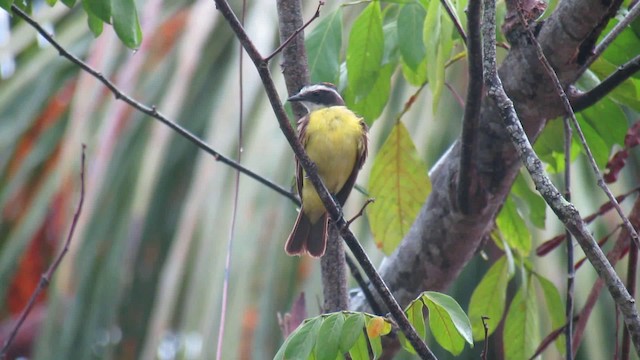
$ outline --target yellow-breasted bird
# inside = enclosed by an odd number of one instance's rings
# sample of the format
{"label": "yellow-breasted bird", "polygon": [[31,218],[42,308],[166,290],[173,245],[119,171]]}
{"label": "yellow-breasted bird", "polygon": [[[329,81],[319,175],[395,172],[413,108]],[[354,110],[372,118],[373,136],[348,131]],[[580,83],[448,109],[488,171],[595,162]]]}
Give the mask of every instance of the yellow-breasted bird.
{"label": "yellow-breasted bird", "polygon": [[[299,102],[306,107],[309,113],[298,121],[298,136],[309,157],[316,165],[318,173],[328,190],[343,206],[354,185],[358,173],[366,159],[368,146],[368,129],[363,120],[345,106],[344,101],[333,84],[327,83],[304,86],[297,94],[289,98],[289,102]],[[306,253],[314,257],[320,257],[325,253],[328,229],[328,215],[323,204],[307,176],[296,158],[296,172],[297,188],[302,202],[302,206],[293,229],[285,245],[285,252],[290,255],[301,255]]]}

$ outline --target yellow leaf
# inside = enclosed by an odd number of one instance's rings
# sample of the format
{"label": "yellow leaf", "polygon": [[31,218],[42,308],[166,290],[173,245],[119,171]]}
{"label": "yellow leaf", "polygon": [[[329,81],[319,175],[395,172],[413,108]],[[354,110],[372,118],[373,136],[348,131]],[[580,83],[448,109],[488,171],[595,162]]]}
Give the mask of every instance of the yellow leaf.
{"label": "yellow leaf", "polygon": [[370,225],[376,244],[388,256],[398,245],[410,228],[419,212],[431,189],[431,186],[426,167],[418,155],[414,144],[405,126],[400,121],[394,127],[375,158],[370,177],[369,186],[370,195],[376,200],[367,210]]}

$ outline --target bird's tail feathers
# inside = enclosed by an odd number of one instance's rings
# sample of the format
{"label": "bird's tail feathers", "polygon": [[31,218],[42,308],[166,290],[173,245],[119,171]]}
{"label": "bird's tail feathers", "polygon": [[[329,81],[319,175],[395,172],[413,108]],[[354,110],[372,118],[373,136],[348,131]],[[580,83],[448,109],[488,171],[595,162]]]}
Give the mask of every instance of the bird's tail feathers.
{"label": "bird's tail feathers", "polygon": [[299,213],[292,231],[285,245],[285,252],[289,255],[302,255],[306,253],[313,257],[321,257],[324,253],[326,248],[328,225],[328,215],[324,214],[322,218],[313,225],[302,210]]}

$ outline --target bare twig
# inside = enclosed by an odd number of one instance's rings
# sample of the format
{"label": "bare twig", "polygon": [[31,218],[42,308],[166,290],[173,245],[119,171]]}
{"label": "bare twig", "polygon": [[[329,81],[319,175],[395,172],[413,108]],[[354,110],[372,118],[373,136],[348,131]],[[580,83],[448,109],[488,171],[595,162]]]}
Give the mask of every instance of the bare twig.
{"label": "bare twig", "polygon": [[[230,279],[232,250],[235,234],[240,188],[240,171],[235,172],[233,202],[225,258],[223,280],[221,295],[220,316],[216,349],[216,360],[221,360],[223,350],[228,300],[228,291]],[[243,60],[243,49],[239,46],[238,69],[239,67],[238,76],[238,141],[236,157],[239,165],[242,159],[244,111]],[[246,13],[246,0],[242,0],[242,23],[243,25]]]}
{"label": "bare twig", "polygon": [[266,62],[268,62],[275,56],[279,53],[301,32],[307,27],[316,19],[320,16],[320,8],[325,4],[323,1],[319,1],[316,11],[312,17],[301,27],[299,28],[292,34],[283,42],[269,55],[265,59]]}
{"label": "bare twig", "polygon": [[[632,243],[630,243],[627,272],[627,288],[630,294],[635,298],[636,292],[636,285],[638,262],[638,248]],[[623,331],[622,343],[621,344],[620,360],[630,360],[630,348],[631,340],[630,342],[629,332],[625,328]]]}
{"label": "bare twig", "polygon": [[306,153],[290,123],[282,105],[280,98],[273,82],[267,63],[248,36],[227,2],[223,0],[215,0],[217,9],[222,13],[256,67],[273,110],[283,133],[292,148],[307,176],[313,185],[334,224],[369,278],[372,284],[385,303],[394,319],[418,354],[425,359],[436,359],[434,355],[423,340],[419,336],[409,322],[403,311],[378,273],[364,250],[348,227],[341,210],[333,197],[328,191],[317,173],[316,167]]}
{"label": "bare twig", "polygon": [[490,319],[489,317],[485,316],[481,316],[481,319],[484,331],[484,341],[483,350],[481,354],[481,359],[483,360],[487,360],[488,350],[488,332],[489,330],[488,325],[486,321]]}
{"label": "bare twig", "polygon": [[357,214],[353,216],[350,220],[347,221],[347,225],[350,226],[353,221],[362,216],[363,216],[365,210],[368,205],[374,202],[375,202],[375,198],[368,198],[363,205]]}
{"label": "bare twig", "polygon": [[[562,234],[556,236],[551,239],[544,242],[539,246],[537,248],[535,253],[539,256],[544,256],[550,252],[557,247],[560,243],[566,239],[566,234]],[[589,224],[599,217],[610,211],[613,207],[609,201],[600,206],[597,212],[591,214],[583,218],[583,221],[587,224]],[[640,187],[637,187],[627,192],[616,197],[616,201],[620,202],[624,201],[627,197],[639,191],[640,191]]]}
{"label": "bare twig", "polygon": [[38,23],[16,5],[12,5],[11,9],[13,13],[24,20],[31,26],[48,42],[56,49],[61,56],[67,59],[104,84],[114,95],[117,100],[122,100],[137,110],[153,118],[158,120],[201,149],[213,156],[215,160],[225,164],[256,180],[271,189],[288,198],[295,203],[299,205],[299,201],[296,196],[286,189],[234,161],[229,158],[222,155],[196,136],[186,129],[162,115],[153,105],[151,107],[139,102],[122,91],[112,82],[99,72],[69,52],[53,38],[53,36]]}
{"label": "bare twig", "polygon": [[10,346],[22,325],[31,311],[39,295],[49,284],[54,274],[68,250],[81,212],[84,201],[85,187],[85,151],[86,145],[82,144],[81,160],[80,181],[81,185],[79,202],[75,213],[65,242],[63,248],[45,273],[41,277],[38,285],[34,290],[27,304],[22,311],[9,336],[5,342],[0,353],[0,359],[4,359]]}
{"label": "bare twig", "polygon": [[473,193],[477,191],[478,184],[472,182],[476,170],[472,163],[473,153],[475,148],[477,129],[480,116],[480,109],[482,101],[483,84],[482,59],[482,41],[480,24],[482,20],[482,0],[470,1],[467,10],[469,38],[467,43],[468,55],[468,73],[469,81],[466,98],[461,139],[461,152],[458,172],[457,199],[458,206],[461,212],[468,215],[476,210],[472,205],[471,200]]}
{"label": "bare twig", "polygon": [[535,153],[523,129],[512,102],[506,94],[497,72],[495,38],[495,0],[486,0],[483,25],[484,59],[485,82],[489,96],[493,101],[504,123],[507,132],[522,162],[530,174],[538,190],[554,212],[575,237],[600,277],[604,280],[608,287],[609,291],[624,317],[625,322],[631,334],[636,350],[640,352],[640,316],[635,305],[635,300],[631,297],[613,268],[597,245],[575,206],[565,200],[546,174],[542,163]]}
{"label": "bare twig", "polygon": [[[598,298],[604,284],[603,278],[599,278],[591,288],[591,290],[575,324],[573,337],[574,353],[575,354],[581,342],[587,322]],[[608,261],[614,266],[624,255],[628,249],[630,244],[630,238],[628,233],[623,229],[615,243],[612,250],[608,252],[607,257]],[[629,215],[629,217],[635,227],[640,227],[640,198],[636,198],[632,209]]]}
{"label": "bare twig", "polygon": [[589,58],[584,66],[584,69],[588,67],[597,59],[601,56],[604,52],[613,42],[640,14],[640,2],[636,2],[632,7],[627,14],[619,23],[615,25],[613,29],[607,34],[604,37],[601,41],[595,48],[592,55]]}

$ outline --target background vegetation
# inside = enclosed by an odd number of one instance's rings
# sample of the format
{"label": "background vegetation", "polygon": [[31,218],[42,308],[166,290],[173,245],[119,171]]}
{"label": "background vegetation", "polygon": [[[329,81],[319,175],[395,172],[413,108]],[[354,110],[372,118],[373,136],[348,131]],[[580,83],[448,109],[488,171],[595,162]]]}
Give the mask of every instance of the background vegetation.
{"label": "background vegetation", "polygon": [[[309,315],[318,314],[321,293],[318,261],[286,257],[282,248],[297,211],[291,200],[242,175],[236,184],[234,171],[160,124],[117,100],[103,85],[61,57],[27,24],[0,10],[0,107],[0,294],[3,338],[65,237],[78,199],[81,144],[87,144],[86,201],[71,247],[46,294],[42,297],[16,342],[18,349],[32,348],[31,356],[40,359],[175,359],[207,359],[215,357],[219,327],[227,241],[232,231],[232,210],[237,206],[229,279],[229,293],[222,358],[272,358],[283,341],[276,314],[288,311],[300,292],[304,292]],[[241,65],[237,40],[211,1],[148,1],[136,3],[140,20],[117,25],[105,25],[100,36],[95,38],[100,21],[76,5],[71,10],[63,3],[33,5],[33,18],[53,31],[56,40],[143,103],[153,105],[225,155],[235,158],[241,145],[243,165],[288,189],[293,183],[293,156],[275,120],[255,71],[245,57]],[[384,3],[379,7],[383,42],[397,47],[380,49],[377,73],[361,75],[385,83],[386,97],[373,83],[345,89],[347,70],[350,84],[357,83],[349,64],[350,47],[365,30],[351,32],[366,11],[377,11],[368,3],[326,5],[306,33],[308,46],[325,34],[342,34],[331,47],[341,49],[339,61],[314,64],[313,46],[309,47],[313,81],[342,83],[346,99],[371,125],[370,157],[357,182],[370,191],[375,156],[400,117],[416,149],[416,159],[426,174],[459,134],[463,108],[459,100],[467,85],[465,48],[437,2],[395,2]],[[550,217],[523,177],[516,187],[521,195],[510,199],[497,226],[515,253],[518,268],[530,266],[564,292],[565,281],[563,249],[541,258],[534,253],[535,246],[563,231],[554,217]],[[639,80],[633,77],[608,98],[580,116],[598,162],[603,169],[612,152],[623,146],[625,133],[640,111]],[[604,294],[591,318],[578,359],[610,359],[615,346],[615,332],[620,329],[610,297]],[[637,19],[579,82],[587,89],[640,51],[640,24]],[[265,55],[278,46],[276,8],[271,2],[255,1],[247,3],[244,24],[254,43]],[[488,240],[482,255],[473,259],[448,291],[467,311],[472,293],[502,250]],[[577,143],[572,146],[575,178],[573,200],[584,215],[594,212],[607,200],[596,188]],[[561,121],[553,121],[536,147],[551,172],[563,170]],[[546,336],[555,326],[541,287],[537,294],[532,341]],[[368,215],[351,226],[376,264],[385,255],[374,240]],[[617,195],[639,185],[637,149],[613,189]],[[577,309],[581,309],[596,276],[587,263],[579,270],[576,289]],[[617,229],[620,219],[607,213],[592,228],[599,238]],[[354,191],[344,213],[355,214],[367,197]],[[506,293],[510,300],[527,281],[520,270]],[[242,145],[237,137],[240,112],[240,70],[243,74],[242,89],[244,119]],[[286,95],[277,57],[270,65],[283,99]],[[403,35],[417,32],[409,26],[414,15],[415,25],[434,38],[410,39]],[[477,345],[455,358],[478,358],[482,346]],[[550,346],[544,358],[560,358],[561,348]],[[453,4],[464,23],[465,1]],[[440,359],[452,356],[429,340]],[[499,353],[501,338],[493,335],[490,348]],[[305,14],[310,18],[318,4],[309,3]],[[401,113],[411,97],[418,94],[407,113]],[[426,16],[436,11],[440,18],[427,23]],[[381,246],[388,254],[395,246],[386,244]],[[373,87],[365,98],[358,93]],[[622,204],[628,214],[631,201]],[[419,93],[427,78],[432,80]]]}

